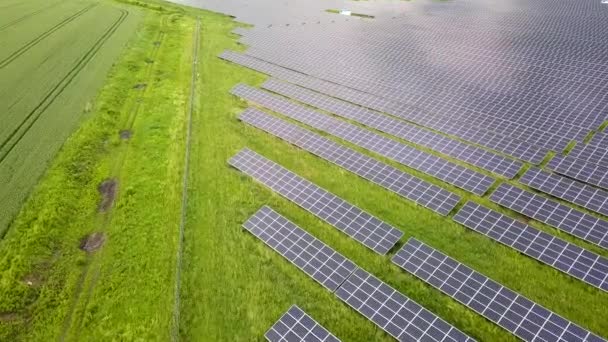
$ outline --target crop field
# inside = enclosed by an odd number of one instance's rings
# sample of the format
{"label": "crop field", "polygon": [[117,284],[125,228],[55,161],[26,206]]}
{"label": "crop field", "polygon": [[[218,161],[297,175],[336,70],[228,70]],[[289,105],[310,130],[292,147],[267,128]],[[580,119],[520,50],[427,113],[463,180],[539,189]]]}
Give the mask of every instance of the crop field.
{"label": "crop field", "polygon": [[0,234],[4,234],[7,226],[45,170],[48,164],[65,140],[91,109],[93,98],[105,80],[105,76],[134,30],[139,20],[139,13],[103,3],[88,1],[67,1],[53,2],[32,0],[34,1],[4,2],[0,22],[0,103],[3,123],[0,129],[0,229]]}
{"label": "crop field", "polygon": [[[411,236],[421,241],[599,336],[608,337],[608,294],[453,221],[454,214],[468,199],[607,258],[607,250],[492,202],[489,194],[504,182],[538,193],[517,181],[532,164],[526,162],[515,178],[500,177],[486,194],[478,196],[374,152],[231,94],[237,83],[260,88],[269,76],[217,57],[225,51],[248,51],[234,31],[252,28],[227,15],[156,0],[63,1],[59,2],[0,0],[0,46],[10,46],[0,51],[0,116],[6,124],[0,125],[0,268],[0,341],[265,341],[264,334],[291,305],[297,305],[342,341],[391,341],[396,340],[243,228],[242,224],[265,204],[361,267],[471,337],[480,341],[518,341],[517,337],[392,263],[391,258]],[[228,164],[228,160],[245,147],[252,150],[394,226],[405,234],[386,256],[378,254]],[[239,115],[250,106],[311,131],[460,196],[460,204],[444,217],[300,148],[238,120]],[[422,146],[410,145],[487,176],[492,173]],[[605,220],[604,216],[579,207],[580,211]],[[331,112],[314,109],[337,119]],[[383,138],[390,135],[373,129]]]}

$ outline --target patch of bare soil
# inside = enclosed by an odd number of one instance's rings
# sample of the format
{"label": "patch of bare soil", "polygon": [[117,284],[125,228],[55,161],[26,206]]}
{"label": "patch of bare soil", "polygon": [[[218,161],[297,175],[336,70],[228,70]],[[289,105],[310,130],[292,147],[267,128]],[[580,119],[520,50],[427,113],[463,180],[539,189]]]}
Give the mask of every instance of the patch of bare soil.
{"label": "patch of bare soil", "polygon": [[79,248],[84,251],[91,253],[97,250],[102,246],[105,241],[105,234],[101,232],[95,232],[88,235],[81,239]]}
{"label": "patch of bare soil", "polygon": [[108,179],[99,184],[98,190],[102,197],[98,210],[101,212],[107,211],[112,205],[114,201],[116,195],[117,185],[117,181],[114,179]]}
{"label": "patch of bare soil", "polygon": [[137,84],[132,88],[140,90],[146,88],[147,84],[145,83],[139,83]]}
{"label": "patch of bare soil", "polygon": [[23,278],[23,282],[28,286],[31,287],[38,287],[42,284],[43,280],[43,275],[37,272],[34,272],[27,275]]}
{"label": "patch of bare soil", "polygon": [[4,313],[0,313],[0,322],[11,322],[15,321],[19,319],[19,315],[17,313],[11,312],[2,312]]}
{"label": "patch of bare soil", "polygon": [[123,130],[122,129],[119,133],[119,135],[122,140],[126,140],[130,139],[132,135],[132,131],[127,129]]}

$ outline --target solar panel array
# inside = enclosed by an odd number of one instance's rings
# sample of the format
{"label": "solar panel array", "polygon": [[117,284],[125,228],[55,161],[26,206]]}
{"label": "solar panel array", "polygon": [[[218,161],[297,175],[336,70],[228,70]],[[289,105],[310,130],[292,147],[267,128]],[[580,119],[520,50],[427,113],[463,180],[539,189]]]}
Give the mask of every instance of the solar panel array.
{"label": "solar panel array", "polygon": [[549,163],[547,167],[556,172],[574,179],[600,187],[604,189],[608,189],[608,167],[606,167],[587,162],[568,156],[555,156]]}
{"label": "solar panel array", "polygon": [[341,341],[337,338],[296,305],[292,305],[281,317],[265,334],[265,338],[270,342],[290,342],[295,341],[318,342],[339,342]]}
{"label": "solar panel array", "polygon": [[360,176],[373,182],[401,196],[438,213],[446,216],[456,205],[459,201],[460,197],[442,188],[410,175],[389,165],[383,163],[307,130],[255,109],[250,108],[241,114],[239,119],[253,126],[272,134]]}
{"label": "solar panel array", "polygon": [[240,84],[231,90],[233,94],[299,121],[374,152],[412,168],[428,174],[446,182],[478,195],[484,195],[494,182],[493,178],[433,155],[422,151],[341,120],[336,119],[296,104],[288,100],[270,94],[259,89]]}
{"label": "solar panel array", "polygon": [[417,240],[412,238],[399,251],[391,260],[397,265],[470,308],[525,341],[602,341],[603,339],[513,291]]}
{"label": "solar panel array", "polygon": [[[547,116],[550,112],[560,110],[562,115],[564,108],[557,108],[543,102],[544,108],[536,101],[525,101],[520,98],[511,97],[506,99],[501,103],[499,98],[482,88],[471,86],[466,90],[468,97],[464,98],[454,90],[450,91],[434,91],[441,84],[437,76],[433,74],[419,79],[419,83],[412,84],[406,89],[400,87],[404,81],[413,82],[405,76],[396,81],[387,81],[387,76],[380,76],[376,74],[362,75],[370,69],[375,69],[373,65],[369,66],[359,65],[363,68],[354,73],[349,70],[338,70],[342,65],[327,66],[324,62],[333,57],[323,56],[311,46],[292,45],[290,51],[283,51],[270,48],[269,46],[279,44],[276,39],[267,39],[265,47],[256,42],[255,47],[248,49],[247,54],[281,65],[285,67],[318,76],[357,89],[419,106],[433,113],[439,113],[446,117],[461,117],[468,115],[474,118],[464,121],[472,125],[487,126],[491,130],[497,132],[505,132],[513,138],[522,140],[560,152],[565,148],[571,138],[561,132],[549,129],[545,130],[530,126],[516,124],[497,116],[493,116],[491,110],[508,113],[509,110],[516,110],[518,114],[526,111],[538,115]],[[352,53],[347,56],[332,56],[338,58],[346,64],[359,64],[371,56],[366,55],[356,60],[352,58]],[[427,85],[420,89],[422,80],[432,80],[433,84]],[[498,101],[494,106],[487,105],[488,97]],[[460,84],[461,91],[467,87]],[[507,130],[500,129],[505,126]],[[452,88],[457,89],[456,84]]]}
{"label": "solar panel array", "polygon": [[503,206],[516,211],[529,217],[537,220],[587,241],[608,249],[608,222],[600,219],[539,195],[529,192],[506,183],[502,183],[491,195],[490,200]]}
{"label": "solar panel array", "polygon": [[242,225],[249,231],[314,279],[336,294],[335,295],[384,330],[401,341],[419,340],[438,341],[473,341],[470,338],[416,303],[365,271],[359,268],[353,263],[268,207],[263,207]]}
{"label": "solar panel array", "polygon": [[532,188],[581,206],[589,210],[608,216],[608,192],[580,182],[559,175],[544,171],[538,168],[531,168],[521,177],[520,182]]}
{"label": "solar panel array", "polygon": [[356,268],[355,264],[310,234],[300,228],[265,205],[244,223],[243,227],[270,247],[329,290],[333,292],[343,283]]}
{"label": "solar panel array", "polygon": [[335,293],[342,300],[378,326],[400,341],[472,341],[472,339],[418,304],[367,272],[358,268]]}
{"label": "solar panel array", "polygon": [[454,216],[453,220],[468,228],[492,239],[582,281],[608,292],[608,259],[547,233],[541,231],[507,216],[473,202],[467,202],[463,208]]}
{"label": "solar panel array", "polygon": [[439,152],[481,168],[485,170],[499,174],[508,178],[513,178],[522,167],[522,163],[484,150],[475,146],[469,145],[408,123],[374,112],[363,107],[352,104],[291,84],[271,79],[262,84],[263,88],[335,114],[411,142]]}
{"label": "solar panel array", "polygon": [[310,182],[292,172],[248,149],[244,149],[229,160],[229,164],[247,174],[271,189],[295,203],[377,253],[384,254],[388,252],[402,236],[402,232],[368,213]]}
{"label": "solar panel array", "polygon": [[[441,37],[454,34],[433,34],[434,28],[427,30],[414,30],[403,36],[385,36],[386,26],[374,32],[365,28],[349,30],[324,26],[303,30],[272,30],[255,37],[248,37],[253,46],[249,53],[260,58],[312,75],[382,96],[400,97],[436,112],[458,116],[467,111],[473,111],[477,117],[506,118],[517,123],[527,116],[543,119],[530,127],[541,131],[544,123],[552,120],[573,117],[565,123],[577,123],[600,113],[605,116],[606,99],[593,93],[592,89],[597,90],[597,81],[592,79],[584,81],[571,79],[569,87],[566,77],[581,73],[581,69],[574,71],[574,63],[561,60],[547,63],[546,56],[538,61],[518,61],[518,66],[509,58],[502,55],[489,57],[497,51],[485,48],[476,52],[465,49],[458,50],[454,43]],[[567,128],[559,125],[553,129],[540,132],[548,135],[555,131],[554,137],[566,136]],[[531,50],[544,50],[538,47],[541,42],[535,42],[519,53],[527,57]],[[424,44],[411,43],[412,35],[419,38]],[[535,139],[536,135],[528,134],[525,139]],[[277,51],[272,44],[284,47]],[[589,50],[589,46],[578,46],[584,50]],[[398,62],[403,60],[408,60],[408,65]],[[505,133],[517,135],[516,130]],[[447,52],[445,45],[453,46]],[[428,53],[432,53],[433,59],[428,59]],[[407,41],[402,46],[398,42],[403,40]],[[565,46],[558,52],[568,51]],[[516,77],[506,79],[505,74]],[[555,78],[556,73],[560,74],[561,78]],[[514,50],[506,50],[511,55]],[[573,90],[578,95],[571,95]],[[516,69],[520,74],[515,76]],[[549,140],[543,138],[542,143]]]}
{"label": "solar panel array", "polygon": [[474,127],[458,121],[447,119],[439,121],[430,121],[428,117],[417,115],[410,115],[411,112],[420,112],[420,108],[415,107],[364,92],[303,74],[257,58],[227,50],[220,55],[221,58],[238,64],[305,87],[338,98],[369,108],[390,114],[404,119],[462,139],[506,154],[516,158],[536,164],[540,163],[548,153],[547,149],[536,146],[523,141],[519,141],[496,132],[492,132],[479,127]]}

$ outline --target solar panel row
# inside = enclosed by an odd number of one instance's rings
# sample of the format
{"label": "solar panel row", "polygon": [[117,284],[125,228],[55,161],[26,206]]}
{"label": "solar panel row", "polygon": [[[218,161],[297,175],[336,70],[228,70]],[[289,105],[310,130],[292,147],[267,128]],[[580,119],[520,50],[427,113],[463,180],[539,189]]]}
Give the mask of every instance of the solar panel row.
{"label": "solar panel row", "polygon": [[597,146],[608,146],[608,133],[604,132],[599,132],[594,135],[589,143],[589,144]]}
{"label": "solar panel row", "polygon": [[291,342],[295,341],[316,342],[339,342],[341,341],[337,338],[296,305],[292,305],[265,334],[265,338],[271,342]]}
{"label": "solar panel row", "polygon": [[307,130],[255,109],[250,108],[241,114],[240,120],[267,132],[304,149],[374,183],[379,185],[401,196],[438,213],[445,216],[459,203],[460,197],[446,190],[404,172]]}
{"label": "solar panel row", "polygon": [[490,200],[503,206],[518,212],[529,217],[545,223],[584,240],[598,245],[604,248],[608,248],[608,222],[600,219],[539,195],[529,192],[506,183],[502,183],[491,195]]}
{"label": "solar panel row", "polygon": [[362,269],[332,249],[268,207],[263,207],[242,226],[249,231],[302,270],[318,282],[335,292],[336,296],[387,332],[401,341],[421,340],[436,341],[473,341],[470,338],[416,303]]}
{"label": "solar panel row", "polygon": [[362,106],[390,114],[465,140],[506,154],[516,158],[536,164],[540,163],[548,152],[548,150],[520,141],[515,140],[499,133],[487,131],[482,128],[477,128],[452,120],[448,120],[440,122],[423,122],[408,113],[421,111],[421,109],[374,95],[299,73],[253,57],[230,51],[225,51],[219,56],[224,59],[238,64],[291,82]]}
{"label": "solar panel row", "polygon": [[608,145],[577,144],[573,150],[568,153],[568,156],[588,162],[606,167],[608,167]]}
{"label": "solar panel row", "polygon": [[351,275],[335,293],[343,301],[400,341],[473,341],[472,339],[418,304],[367,272],[359,268]]}
{"label": "solar panel row", "polygon": [[268,207],[264,206],[244,223],[243,227],[315,280],[332,292],[336,290],[350,275],[357,268],[355,264],[291,222]]}
{"label": "solar panel row", "polygon": [[578,205],[592,211],[608,216],[608,192],[563,176],[541,170],[540,168],[530,168],[520,179],[521,183],[535,189]]}
{"label": "solar panel row", "polygon": [[244,149],[229,160],[229,164],[247,174],[263,184],[341,231],[379,254],[386,254],[396,243],[401,237],[403,233],[390,225],[380,220],[368,213],[310,182],[275,163],[248,149]]}
{"label": "solar panel row", "polygon": [[608,259],[547,233],[543,232],[509,217],[473,202],[467,202],[463,208],[454,216],[453,220],[472,230],[484,235],[496,241],[567,274],[602,290],[608,291]]}
{"label": "solar panel row", "polygon": [[515,161],[470,145],[448,138],[444,136],[405,122],[388,117],[356,105],[345,102],[295,85],[270,79],[261,86],[266,89],[340,116],[379,130],[397,137],[439,152],[481,168],[501,175],[511,179],[518,173],[522,166],[521,162]]}
{"label": "solar panel row", "polygon": [[598,186],[604,189],[608,189],[608,167],[597,165],[579,160],[575,158],[567,156],[555,156],[546,167],[556,172],[583,182]]}
{"label": "solar panel row", "polygon": [[265,107],[318,129],[319,129],[407,166],[428,174],[446,182],[478,195],[484,194],[494,182],[493,178],[466,168],[433,155],[414,148],[344,121],[336,119],[296,104],[289,100],[272,95],[262,90],[240,84],[233,88],[232,93],[245,99],[259,104]]}
{"label": "solar panel row", "polygon": [[500,284],[417,240],[412,238],[399,251],[392,260],[395,264],[465,305],[525,341],[603,341],[603,339]]}

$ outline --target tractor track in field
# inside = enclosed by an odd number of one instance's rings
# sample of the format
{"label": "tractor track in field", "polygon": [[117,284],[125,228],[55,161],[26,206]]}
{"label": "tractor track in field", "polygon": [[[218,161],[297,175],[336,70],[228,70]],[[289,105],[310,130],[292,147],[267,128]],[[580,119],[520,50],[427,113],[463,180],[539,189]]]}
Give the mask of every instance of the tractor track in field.
{"label": "tractor track in field", "polygon": [[89,61],[93,59],[101,48],[127,18],[130,12],[121,9],[120,17],[107,29],[95,43],[76,64],[47,94],[39,103],[24,119],[19,125],[0,145],[0,164],[2,163],[41,116],[55,101],[79,74]]}
{"label": "tractor track in field", "polygon": [[0,31],[2,31],[12,26],[30,18],[31,17],[36,15],[52,7],[61,3],[62,2],[55,2],[38,10],[27,14],[4,25],[0,26]]}
{"label": "tractor track in field", "polygon": [[46,38],[63,27],[70,23],[99,4],[95,3],[82,9],[49,29],[27,43],[2,60],[0,62],[0,69],[2,69],[9,65],[19,57],[25,53],[29,50],[37,45],[41,42]]}
{"label": "tractor track in field", "polygon": [[[74,316],[77,311],[78,304],[85,311],[93,291],[101,273],[100,269],[101,265],[95,264],[95,260],[102,257],[97,254],[103,254],[104,250],[103,248],[96,253],[88,255],[87,260],[71,300],[59,340],[65,341],[72,327],[81,328],[84,315]],[[132,131],[134,123],[140,110],[143,99],[149,87],[145,87],[133,106],[131,107],[123,129]],[[110,176],[119,179],[120,170],[122,169],[128,148],[128,142],[123,141],[112,167]],[[165,37],[163,27],[167,18],[163,18],[161,22],[161,29],[156,39],[155,44],[150,57],[155,62]],[[98,232],[105,232],[113,214],[113,208],[110,208],[101,214],[99,223]],[[148,67],[145,74],[144,81],[150,82],[153,76],[154,64],[152,63]],[[87,277],[91,272],[95,272],[91,275],[91,279],[87,287],[85,284]]]}

